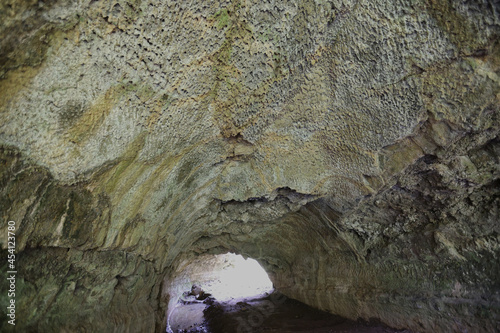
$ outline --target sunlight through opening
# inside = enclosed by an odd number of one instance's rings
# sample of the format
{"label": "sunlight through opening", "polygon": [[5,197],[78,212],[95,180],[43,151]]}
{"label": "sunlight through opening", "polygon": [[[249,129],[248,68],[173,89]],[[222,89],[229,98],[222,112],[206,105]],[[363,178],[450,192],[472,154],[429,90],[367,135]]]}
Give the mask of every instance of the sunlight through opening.
{"label": "sunlight through opening", "polygon": [[265,271],[255,259],[245,259],[240,255],[229,253],[220,255],[206,255],[197,257],[180,264],[172,279],[166,280],[166,288],[173,297],[168,307],[167,324],[167,332],[171,333],[188,332],[206,332],[204,311],[207,307],[216,302],[228,305],[262,299],[269,296],[274,290],[273,285]]}
{"label": "sunlight through opening", "polygon": [[220,255],[223,260],[223,264],[218,271],[214,271],[214,276],[211,280],[200,286],[204,291],[211,294],[217,301],[228,301],[232,299],[239,299],[262,295],[273,291],[273,285],[264,269],[259,264],[256,260],[250,258],[245,259],[240,255],[230,254]]}

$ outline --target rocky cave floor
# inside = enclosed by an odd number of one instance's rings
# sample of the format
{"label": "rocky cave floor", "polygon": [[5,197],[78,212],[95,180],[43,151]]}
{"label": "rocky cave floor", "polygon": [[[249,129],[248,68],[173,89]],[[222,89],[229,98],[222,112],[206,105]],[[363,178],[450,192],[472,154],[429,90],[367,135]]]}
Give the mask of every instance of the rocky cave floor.
{"label": "rocky cave floor", "polygon": [[254,298],[238,299],[225,302],[220,302],[211,297],[202,301],[190,300],[179,303],[172,314],[171,332],[178,333],[265,333],[272,332],[276,333],[299,332],[331,333],[329,332],[384,333],[389,332],[412,333],[408,330],[397,330],[386,326],[378,322],[354,321],[312,308],[298,301],[288,298],[281,294],[275,292],[270,295],[262,295]]}

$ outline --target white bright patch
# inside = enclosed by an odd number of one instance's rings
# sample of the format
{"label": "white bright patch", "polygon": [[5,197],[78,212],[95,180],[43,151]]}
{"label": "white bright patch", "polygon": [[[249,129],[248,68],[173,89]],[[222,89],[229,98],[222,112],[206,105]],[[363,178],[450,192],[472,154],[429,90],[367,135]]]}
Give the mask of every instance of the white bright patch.
{"label": "white bright patch", "polygon": [[202,287],[206,292],[211,293],[213,297],[219,301],[228,301],[232,299],[236,299],[248,298],[262,295],[267,292],[270,293],[273,289],[273,285],[264,269],[259,264],[256,260],[250,258],[245,260],[242,256],[228,253],[229,254],[222,255],[226,263],[220,271],[213,271],[213,279]]}

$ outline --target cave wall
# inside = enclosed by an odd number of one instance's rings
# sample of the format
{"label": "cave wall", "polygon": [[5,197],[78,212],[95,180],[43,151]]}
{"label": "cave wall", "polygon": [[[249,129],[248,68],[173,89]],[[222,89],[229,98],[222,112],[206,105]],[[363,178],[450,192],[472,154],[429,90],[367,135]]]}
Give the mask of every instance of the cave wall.
{"label": "cave wall", "polygon": [[[18,331],[164,331],[169,290],[163,287],[180,263],[201,254],[235,251],[259,260],[282,293],[313,306],[351,318],[377,318],[392,326],[422,331],[494,331],[499,329],[499,127],[499,6],[493,1],[424,0],[406,1],[152,1],[5,1],[0,4],[0,76],[1,212],[3,221],[16,220],[19,272]],[[0,285],[0,305],[7,305],[5,280]],[[2,318],[1,330],[13,330]],[[1,238],[2,253],[6,253],[6,239]]]}

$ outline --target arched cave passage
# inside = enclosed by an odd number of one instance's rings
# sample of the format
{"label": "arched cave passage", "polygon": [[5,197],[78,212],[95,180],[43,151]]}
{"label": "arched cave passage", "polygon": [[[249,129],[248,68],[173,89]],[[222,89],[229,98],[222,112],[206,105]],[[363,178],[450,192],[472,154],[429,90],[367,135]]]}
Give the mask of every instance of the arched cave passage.
{"label": "arched cave passage", "polygon": [[200,329],[205,326],[203,312],[208,304],[215,302],[222,302],[234,305],[241,302],[262,298],[270,295],[274,290],[273,285],[266,272],[256,260],[249,258],[245,259],[240,255],[232,253],[214,255],[208,254],[198,256],[191,260],[185,260],[178,265],[176,270],[170,278],[164,280],[164,284],[170,295],[170,299],[167,311],[167,332],[174,333],[199,327]]}
{"label": "arched cave passage", "polygon": [[[279,332],[290,329],[296,332],[340,332],[359,333],[388,332],[409,332],[388,327],[379,321],[363,320],[354,320],[317,309],[322,306],[311,307],[300,301],[289,297],[275,289],[266,271],[256,260],[232,253],[223,254],[202,254],[188,257],[178,261],[171,272],[163,281],[163,288],[169,299],[165,314],[166,333],[230,333]],[[314,260],[305,262],[311,269],[315,269]],[[270,270],[273,266],[263,262]],[[341,306],[347,304],[340,299]],[[275,272],[271,272],[271,276],[275,276]],[[293,271],[294,275],[300,271]]]}
{"label": "arched cave passage", "polygon": [[[0,3],[0,236],[0,271],[8,272],[8,221],[15,221],[18,277],[16,288],[16,325],[0,320],[0,332],[165,332],[167,303],[177,301],[186,286],[173,283],[186,266],[204,256],[236,252],[259,260],[280,293],[313,307],[354,320],[375,318],[394,328],[425,332],[500,332],[500,22],[494,1],[431,0],[389,1],[259,1],[163,1],[158,0],[18,1]],[[0,305],[7,308],[9,284],[0,282]]]}

